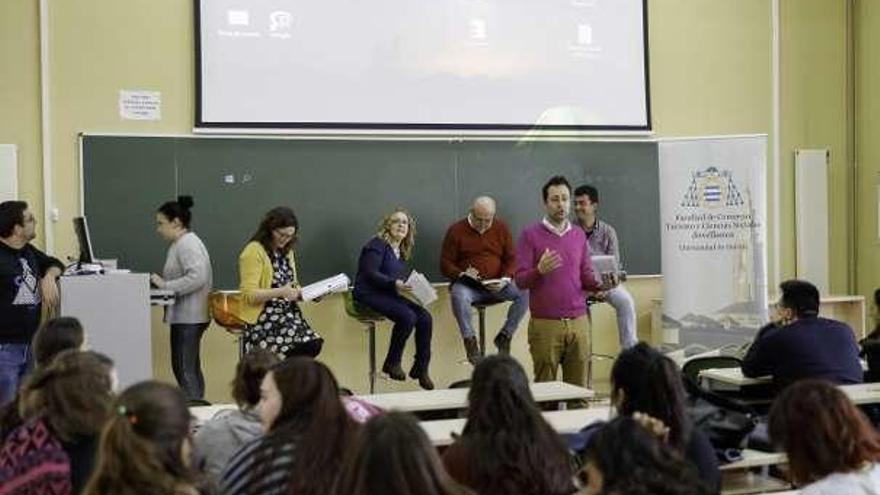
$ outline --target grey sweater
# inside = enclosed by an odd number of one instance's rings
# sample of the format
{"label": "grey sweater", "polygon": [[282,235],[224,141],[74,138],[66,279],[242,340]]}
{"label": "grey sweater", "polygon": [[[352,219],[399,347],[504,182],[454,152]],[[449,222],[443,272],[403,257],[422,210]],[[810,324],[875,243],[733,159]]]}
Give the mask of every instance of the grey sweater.
{"label": "grey sweater", "polygon": [[212,287],[212,271],[210,257],[204,245],[197,235],[191,232],[187,232],[175,241],[169,248],[162,276],[165,282],[158,288],[175,292],[175,299],[174,304],[166,308],[165,321],[171,324],[193,324],[209,322],[208,297]]}
{"label": "grey sweater", "polygon": [[220,411],[214,417],[199,428],[193,438],[193,454],[196,465],[200,467],[212,476],[218,476],[227,465],[232,456],[244,445],[262,435],[262,431],[259,416],[256,410],[243,411],[236,409]]}

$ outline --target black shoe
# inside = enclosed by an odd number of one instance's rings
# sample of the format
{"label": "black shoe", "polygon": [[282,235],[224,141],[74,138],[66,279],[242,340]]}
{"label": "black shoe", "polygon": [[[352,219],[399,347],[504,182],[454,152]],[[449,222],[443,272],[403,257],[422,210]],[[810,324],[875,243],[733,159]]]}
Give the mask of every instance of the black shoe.
{"label": "black shoe", "polygon": [[497,349],[499,354],[506,355],[510,355],[510,348],[511,338],[506,334],[500,331],[494,340],[494,344]]}
{"label": "black shoe", "polygon": [[398,381],[405,381],[406,375],[399,363],[392,364],[388,363],[384,363],[382,367],[382,372],[388,375],[390,379]]}
{"label": "black shoe", "polygon": [[427,370],[419,371],[414,367],[411,370],[409,374],[410,378],[417,379],[419,384],[422,389],[427,390],[433,390],[435,387],[433,382],[429,376]]}
{"label": "black shoe", "polygon": [[481,356],[477,342],[476,337],[469,338],[464,338],[463,343],[465,348],[467,360],[474,366],[481,360]]}

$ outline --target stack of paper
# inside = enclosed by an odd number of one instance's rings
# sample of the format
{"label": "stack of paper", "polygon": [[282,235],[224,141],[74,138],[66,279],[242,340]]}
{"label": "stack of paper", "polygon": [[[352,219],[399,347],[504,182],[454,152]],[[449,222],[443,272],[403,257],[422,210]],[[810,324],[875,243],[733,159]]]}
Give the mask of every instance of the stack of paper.
{"label": "stack of paper", "polygon": [[411,292],[403,295],[409,295],[419,304],[423,306],[427,306],[434,302],[438,297],[436,291],[424,275],[414,270],[413,270],[405,283],[411,288]]}
{"label": "stack of paper", "polygon": [[331,293],[345,292],[348,288],[350,284],[350,280],[346,274],[341,273],[334,276],[303,287],[301,288],[302,299],[305,301],[311,301]]}

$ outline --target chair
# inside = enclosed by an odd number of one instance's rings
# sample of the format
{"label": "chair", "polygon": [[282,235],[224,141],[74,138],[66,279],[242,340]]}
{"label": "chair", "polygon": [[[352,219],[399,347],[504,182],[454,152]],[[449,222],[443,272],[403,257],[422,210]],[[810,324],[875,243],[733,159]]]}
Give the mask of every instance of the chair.
{"label": "chair", "polygon": [[247,323],[238,316],[241,303],[241,292],[236,290],[218,290],[209,294],[209,304],[212,317],[214,321],[237,339],[239,346],[239,360],[245,353],[245,345],[244,330]]}
{"label": "chair", "polygon": [[344,304],[347,315],[355,319],[366,326],[368,337],[369,367],[369,386],[370,394],[375,393],[375,384],[377,376],[376,351],[376,327],[379,322],[385,320],[384,316],[361,304],[354,300],[351,290],[344,293]]}
{"label": "chair", "polygon": [[[592,316],[590,316],[590,323],[588,326],[588,340],[587,363],[587,388],[593,391],[593,359],[603,359],[613,361],[616,357],[608,354],[594,353],[593,348],[594,343],[593,332]],[[586,300],[588,308],[592,307],[594,305],[606,302],[591,295]]]}
{"label": "chair", "polygon": [[494,301],[490,302],[475,302],[470,305],[477,310],[478,316],[478,330],[479,336],[478,345],[479,343],[480,356],[483,357],[486,355],[485,330],[486,322],[486,315],[485,317],[486,308],[503,302],[505,301]]}

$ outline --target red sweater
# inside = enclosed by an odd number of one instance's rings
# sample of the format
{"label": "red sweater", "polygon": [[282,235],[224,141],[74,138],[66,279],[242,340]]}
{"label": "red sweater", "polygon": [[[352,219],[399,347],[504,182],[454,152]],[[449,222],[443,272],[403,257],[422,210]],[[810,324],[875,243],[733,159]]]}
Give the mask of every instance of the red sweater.
{"label": "red sweater", "polygon": [[496,218],[489,229],[481,234],[469,224],[468,219],[464,218],[450,226],[447,231],[443,242],[441,254],[441,271],[443,275],[451,280],[457,279],[460,273],[466,270],[470,266],[476,267],[482,279],[490,279],[504,277],[513,277],[515,270],[515,249],[510,231],[505,223]]}

